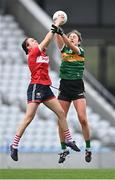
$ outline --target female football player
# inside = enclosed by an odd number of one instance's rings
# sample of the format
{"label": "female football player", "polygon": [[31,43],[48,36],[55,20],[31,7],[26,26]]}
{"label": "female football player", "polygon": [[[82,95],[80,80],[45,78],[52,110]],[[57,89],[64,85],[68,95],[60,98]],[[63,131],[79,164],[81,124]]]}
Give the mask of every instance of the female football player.
{"label": "female football player", "polygon": [[[59,88],[60,92],[58,98],[61,105],[66,115],[66,117],[72,101],[75,108],[80,124],[81,124],[82,130],[86,145],[85,158],[86,162],[90,162],[91,160],[91,155],[90,138],[90,134],[88,122],[86,112],[86,99],[84,93],[85,91],[83,79],[84,65],[85,60],[83,47],[82,49],[81,46],[81,42],[82,40],[81,33],[76,30],[71,31],[67,36],[65,35],[61,29],[59,29],[58,34],[54,35],[58,46],[61,52],[61,57],[62,59],[60,69],[60,78],[61,78],[60,82],[60,86]],[[64,133],[64,132],[60,126],[59,124],[59,133],[61,144],[62,149],[62,153],[60,153],[59,163],[63,163],[64,162],[66,157],[69,153],[69,152],[66,148]]]}

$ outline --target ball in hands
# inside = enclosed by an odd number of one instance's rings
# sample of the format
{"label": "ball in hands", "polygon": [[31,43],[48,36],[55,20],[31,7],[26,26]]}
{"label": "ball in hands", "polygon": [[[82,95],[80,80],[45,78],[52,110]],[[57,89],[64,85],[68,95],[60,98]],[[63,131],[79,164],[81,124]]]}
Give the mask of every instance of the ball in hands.
{"label": "ball in hands", "polygon": [[64,21],[60,24],[62,25],[66,23],[67,21],[67,15],[64,11],[58,10],[60,11],[56,11],[53,16],[53,20],[55,21],[58,17],[62,15],[64,17]]}

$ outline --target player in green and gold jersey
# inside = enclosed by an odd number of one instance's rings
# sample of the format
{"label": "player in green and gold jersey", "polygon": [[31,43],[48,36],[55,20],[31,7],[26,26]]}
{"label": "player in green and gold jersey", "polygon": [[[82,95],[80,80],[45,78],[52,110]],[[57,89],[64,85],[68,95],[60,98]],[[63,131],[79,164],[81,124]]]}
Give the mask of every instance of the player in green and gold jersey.
{"label": "player in green and gold jersey", "polygon": [[[85,90],[84,86],[83,77],[85,59],[84,55],[84,51],[81,47],[81,42],[82,40],[81,33],[76,30],[71,31],[68,35],[65,35],[61,29],[59,29],[59,32],[55,36],[56,41],[59,48],[61,52],[61,56],[62,60],[60,68],[60,78],[61,78],[60,82],[60,86],[59,88],[60,92],[58,97],[59,101],[65,111],[66,117],[72,101],[75,108],[80,123],[82,128],[82,130],[86,145],[85,158],[86,162],[90,162],[92,153],[91,154],[90,138],[90,134],[88,122],[86,112],[86,99],[84,94]],[[62,130],[59,125],[59,134],[61,143],[62,151],[60,154],[59,163],[63,163],[65,161],[66,157],[69,153],[69,151],[66,146],[65,143],[65,139],[64,134]]]}

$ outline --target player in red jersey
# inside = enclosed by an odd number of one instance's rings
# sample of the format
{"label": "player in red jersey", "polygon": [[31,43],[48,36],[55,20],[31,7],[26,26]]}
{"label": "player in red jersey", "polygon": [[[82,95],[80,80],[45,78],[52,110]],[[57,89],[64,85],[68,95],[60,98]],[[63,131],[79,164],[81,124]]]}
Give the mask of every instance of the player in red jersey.
{"label": "player in red jersey", "polygon": [[40,103],[43,103],[50,109],[58,116],[59,123],[64,132],[66,145],[70,147],[74,150],[76,151],[80,151],[80,150],[76,145],[74,141],[73,141],[66,121],[65,114],[60,104],[54,95],[50,88],[51,82],[48,72],[49,62],[49,58],[46,54],[46,48],[49,44],[53,37],[54,33],[56,33],[58,29],[58,27],[61,23],[63,19],[62,17],[59,17],[55,23],[55,25],[53,24],[51,29],[47,34],[42,42],[39,44],[35,39],[31,38],[26,38],[22,44],[22,47],[25,52],[28,56],[28,64],[31,74],[31,79],[27,92],[27,99],[28,101],[27,108],[25,116],[20,125],[17,131],[13,141],[12,145],[10,146],[11,156],[14,161],[18,161],[18,146],[20,139],[28,125],[30,124],[34,117],[37,109]]}

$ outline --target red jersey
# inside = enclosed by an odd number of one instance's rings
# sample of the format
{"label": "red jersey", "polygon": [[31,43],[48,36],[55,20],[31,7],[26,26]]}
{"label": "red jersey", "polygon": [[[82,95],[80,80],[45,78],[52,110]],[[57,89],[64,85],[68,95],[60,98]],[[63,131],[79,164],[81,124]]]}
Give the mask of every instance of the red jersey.
{"label": "red jersey", "polygon": [[31,74],[31,82],[29,83],[34,84],[38,84],[49,85],[51,84],[51,80],[48,73],[49,65],[49,57],[46,55],[46,51],[45,50],[41,51],[38,47],[34,47],[36,48],[31,49],[28,55],[28,64]]}

